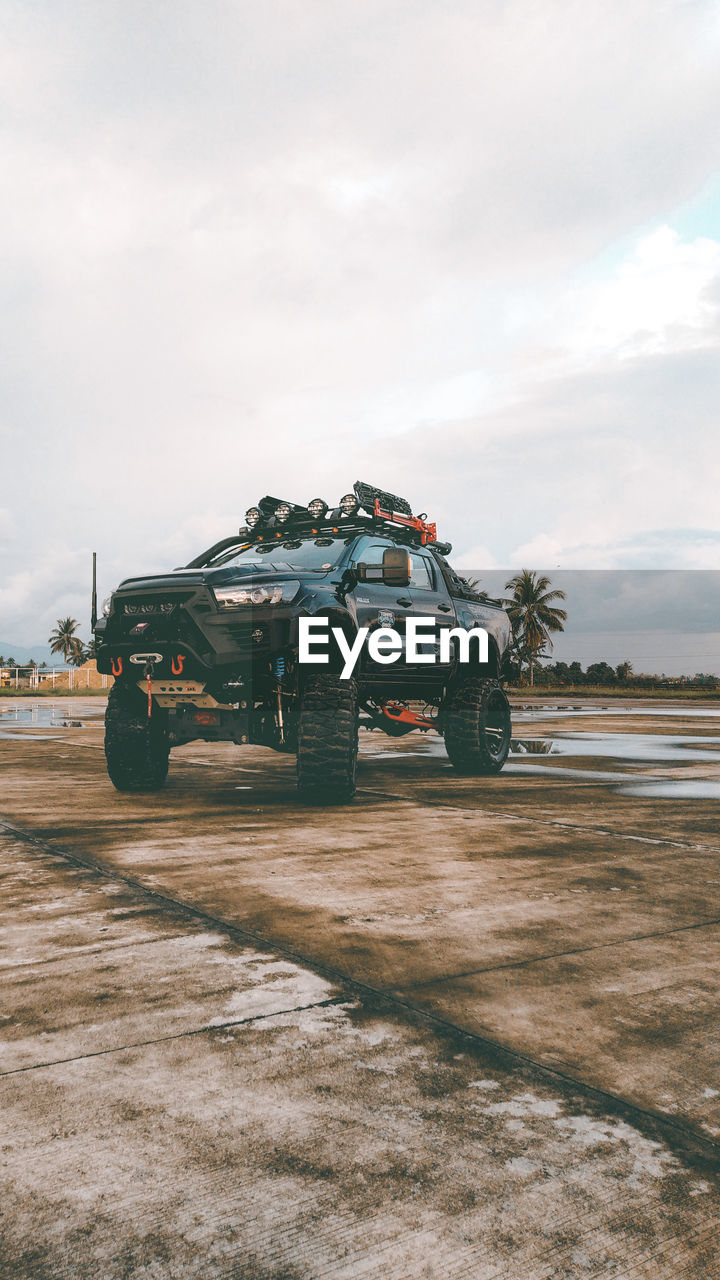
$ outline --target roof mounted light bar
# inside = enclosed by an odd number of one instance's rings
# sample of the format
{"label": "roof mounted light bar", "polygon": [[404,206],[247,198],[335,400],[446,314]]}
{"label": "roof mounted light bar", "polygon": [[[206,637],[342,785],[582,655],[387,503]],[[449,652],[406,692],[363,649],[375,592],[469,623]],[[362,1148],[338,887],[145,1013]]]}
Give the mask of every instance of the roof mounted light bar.
{"label": "roof mounted light bar", "polygon": [[[363,512],[374,521],[388,522],[406,529],[419,536],[421,545],[432,544],[440,554],[450,554],[451,544],[438,542],[436,524],[428,521],[424,513],[415,517],[406,499],[357,480],[351,493],[344,495],[337,507],[330,509],[323,499],[315,498],[305,506],[267,495],[259,500],[257,506],[249,508],[246,514],[246,528],[239,531],[242,536],[264,538],[259,529],[300,529],[312,525],[339,525],[354,521],[364,522]],[[275,536],[280,537],[281,533],[276,531]]]}

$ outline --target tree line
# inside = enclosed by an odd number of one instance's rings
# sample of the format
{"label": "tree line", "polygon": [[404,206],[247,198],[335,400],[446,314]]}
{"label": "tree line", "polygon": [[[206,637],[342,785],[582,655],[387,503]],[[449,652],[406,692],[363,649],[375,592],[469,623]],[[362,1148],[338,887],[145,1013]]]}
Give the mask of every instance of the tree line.
{"label": "tree line", "polygon": [[[94,638],[86,646],[76,633],[80,623],[75,619],[67,617],[57,620],[56,628],[48,637],[51,653],[61,655],[68,666],[81,667],[87,660],[96,657],[96,644]],[[47,662],[39,664],[32,658],[22,665],[11,657],[7,658],[0,654],[0,666],[8,669],[21,668],[47,668]]]}
{"label": "tree line", "polygon": [[[563,590],[553,589],[549,577],[530,570],[523,570],[506,581],[505,590],[511,593],[503,602],[511,622],[512,636],[510,659],[511,682],[532,687],[566,687],[581,686],[630,687],[637,689],[651,689],[672,685],[713,689],[720,688],[720,677],[698,673],[691,677],[671,678],[634,672],[632,664],[628,659],[613,667],[605,661],[590,663],[585,671],[580,662],[551,662],[552,636],[564,630],[567,613],[557,602],[566,600]],[[477,582],[468,582],[480,599],[488,598],[487,593],[479,590]]]}

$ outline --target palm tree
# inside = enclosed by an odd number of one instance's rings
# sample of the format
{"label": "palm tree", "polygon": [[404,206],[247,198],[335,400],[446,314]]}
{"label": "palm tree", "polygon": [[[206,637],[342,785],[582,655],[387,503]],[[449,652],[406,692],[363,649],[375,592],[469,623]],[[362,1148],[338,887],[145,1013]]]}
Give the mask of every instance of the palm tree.
{"label": "palm tree", "polygon": [[538,575],[533,571],[524,569],[506,582],[505,589],[513,592],[508,610],[516,645],[523,659],[528,662],[530,687],[534,685],[534,665],[546,646],[553,648],[549,633],[555,633],[563,630],[567,615],[565,610],[554,605],[553,601],[567,598],[560,589],[550,590],[550,579],[545,575]]}
{"label": "palm tree", "polygon": [[619,680],[627,681],[633,673],[633,668],[632,663],[628,660],[624,660],[616,669],[616,674]]}
{"label": "palm tree", "polygon": [[82,641],[74,634],[79,624],[76,620],[70,617],[57,620],[56,630],[49,636],[49,642],[52,653],[62,653],[66,661],[76,665],[81,665],[84,652]]}

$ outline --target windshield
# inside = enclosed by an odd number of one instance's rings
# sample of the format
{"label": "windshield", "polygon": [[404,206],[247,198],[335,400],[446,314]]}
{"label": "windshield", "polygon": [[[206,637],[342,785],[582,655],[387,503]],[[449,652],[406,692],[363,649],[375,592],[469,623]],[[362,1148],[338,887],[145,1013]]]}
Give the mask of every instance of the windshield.
{"label": "windshield", "polygon": [[277,569],[281,570],[328,571],[336,567],[348,546],[353,542],[355,538],[328,537],[324,536],[313,539],[300,540],[288,538],[284,541],[276,540],[266,543],[247,543],[227,550],[209,562],[208,567],[235,566],[255,570]]}

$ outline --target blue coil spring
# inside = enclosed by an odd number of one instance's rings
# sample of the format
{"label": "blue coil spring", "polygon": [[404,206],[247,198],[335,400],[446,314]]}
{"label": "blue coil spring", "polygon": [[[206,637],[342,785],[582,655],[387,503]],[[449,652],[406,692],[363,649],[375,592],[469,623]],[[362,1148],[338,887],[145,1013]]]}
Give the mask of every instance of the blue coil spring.
{"label": "blue coil spring", "polygon": [[282,680],[285,673],[285,656],[279,656],[273,659],[272,669],[274,678],[279,681]]}

